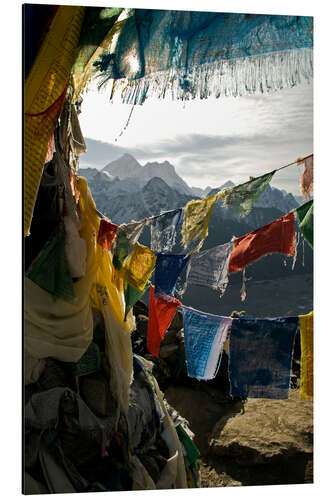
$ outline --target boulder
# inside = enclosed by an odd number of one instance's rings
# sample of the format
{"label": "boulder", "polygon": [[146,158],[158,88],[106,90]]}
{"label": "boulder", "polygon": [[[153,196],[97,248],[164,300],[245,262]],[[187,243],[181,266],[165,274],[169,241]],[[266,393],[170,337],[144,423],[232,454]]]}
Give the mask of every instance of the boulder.
{"label": "boulder", "polygon": [[232,457],[238,464],[250,466],[284,461],[301,456],[311,458],[313,451],[313,402],[298,400],[298,391],[292,391],[291,397],[287,400],[259,399],[248,399],[244,404],[242,411],[236,411],[232,405],[215,426],[213,430],[210,442],[210,453],[222,457]]}

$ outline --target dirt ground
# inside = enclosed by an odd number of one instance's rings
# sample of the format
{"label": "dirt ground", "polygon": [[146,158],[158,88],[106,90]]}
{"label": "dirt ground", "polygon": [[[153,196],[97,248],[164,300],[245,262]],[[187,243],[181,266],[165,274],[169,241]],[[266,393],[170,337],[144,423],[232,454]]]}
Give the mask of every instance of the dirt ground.
{"label": "dirt ground", "polygon": [[[280,464],[267,464],[252,466],[239,466],[234,459],[217,457],[209,452],[209,443],[212,430],[227,408],[236,413],[242,411],[242,402],[231,402],[217,390],[203,385],[202,388],[196,387],[173,386],[168,388],[165,393],[166,399],[182,416],[188,420],[191,429],[195,435],[194,441],[201,453],[200,462],[201,488],[238,486],[313,483],[313,461],[300,456],[298,460],[293,459]],[[298,391],[291,391],[291,397],[298,397]]]}

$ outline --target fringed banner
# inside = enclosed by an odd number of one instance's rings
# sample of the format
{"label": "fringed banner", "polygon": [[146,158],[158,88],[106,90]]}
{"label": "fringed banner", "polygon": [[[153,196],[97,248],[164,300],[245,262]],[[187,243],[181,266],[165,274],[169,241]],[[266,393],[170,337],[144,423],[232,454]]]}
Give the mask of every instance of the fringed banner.
{"label": "fringed banner", "polygon": [[182,209],[178,209],[161,215],[152,219],[150,223],[151,235],[151,248],[154,252],[159,253],[164,253],[171,252],[176,240],[176,231],[179,224],[182,213]]}
{"label": "fringed banner", "polygon": [[202,312],[182,305],[185,348],[187,369],[189,377],[206,380],[214,378],[218,370],[224,342],[226,341],[228,330],[231,324],[232,319]]}
{"label": "fringed banner", "polygon": [[147,348],[154,356],[158,357],[160,344],[172,320],[177,308],[181,303],[173,297],[154,297],[154,286],[150,286],[149,318],[148,325],[147,344]]}
{"label": "fringed banner", "polygon": [[[134,14],[124,25],[114,48],[110,53],[104,53],[96,64],[100,71],[100,79],[102,83],[112,79],[119,79],[116,85],[124,102],[141,105],[148,97],[186,99],[228,96],[237,96],[259,92],[269,92],[294,85],[312,78],[313,17],[284,16],[181,11],[155,10],[134,10]],[[143,25],[148,29],[137,29]],[[164,51],[161,56],[161,45]]]}
{"label": "fringed banner", "polygon": [[169,296],[173,296],[174,294],[176,283],[178,278],[188,262],[189,258],[184,255],[171,255],[157,254],[155,273],[155,297],[165,294]]}
{"label": "fringed banner", "polygon": [[310,201],[299,207],[295,210],[297,214],[299,221],[299,226],[305,239],[313,249],[313,200]]}
{"label": "fringed banner", "polygon": [[24,124],[24,235],[28,236],[32,216],[44,163],[47,156],[48,146],[56,125],[65,98],[71,70],[79,37],[85,9],[84,7],[66,6],[59,6],[47,34],[26,80],[24,92],[24,111],[25,115]]}
{"label": "fringed banner", "polygon": [[118,229],[117,225],[113,224],[108,220],[104,218],[100,220],[99,232],[98,233],[97,243],[102,246],[105,250],[110,251]]}
{"label": "fringed banner", "polygon": [[228,284],[228,272],[230,255],[234,245],[233,241],[198,253],[191,256],[187,271],[186,281],[191,284],[210,287],[218,291],[223,294]]}
{"label": "fringed banner", "polygon": [[144,289],[147,282],[150,277],[155,265],[156,260],[156,256],[149,248],[144,246],[137,242],[134,247],[133,251],[125,261],[122,267],[121,274],[125,281],[138,290],[142,292]]}
{"label": "fringed banner", "polygon": [[229,262],[229,273],[233,273],[242,270],[249,264],[270,253],[281,253],[289,256],[294,255],[295,247],[294,212],[290,213],[242,237],[235,239]]}
{"label": "fringed banner", "polygon": [[291,368],[294,340],[299,322],[298,317],[291,317],[267,319],[242,317],[233,319],[230,337],[229,366],[230,394],[233,397],[247,398],[245,397],[284,399],[288,398],[289,394]]}
{"label": "fringed banner", "polygon": [[185,248],[189,246],[190,243],[196,240],[200,240],[192,251],[192,252],[197,251],[200,249],[208,233],[208,227],[213,208],[218,197],[218,195],[214,195],[201,200],[192,200],[188,202],[184,209],[184,216],[182,228],[182,242]]}
{"label": "fringed banner", "polygon": [[275,169],[274,171],[256,178],[253,178],[247,182],[225,190],[221,194],[224,206],[226,207],[235,209],[236,213],[241,216],[245,216],[249,214],[257,200],[263,192],[275,173]]}
{"label": "fringed banner", "polygon": [[299,316],[301,344],[301,369],[300,392],[300,398],[313,400],[313,312],[308,314]]}

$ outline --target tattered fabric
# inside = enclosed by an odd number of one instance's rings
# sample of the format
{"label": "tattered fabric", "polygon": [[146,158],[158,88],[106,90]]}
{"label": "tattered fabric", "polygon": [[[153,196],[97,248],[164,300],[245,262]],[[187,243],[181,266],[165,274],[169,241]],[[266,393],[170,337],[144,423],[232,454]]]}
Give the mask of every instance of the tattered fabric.
{"label": "tattered fabric", "polygon": [[158,358],[160,344],[163,339],[164,335],[170,324],[176,311],[177,307],[181,305],[179,301],[173,297],[154,297],[154,286],[150,286],[150,291],[149,314],[147,341],[147,350]]}
{"label": "tattered fabric", "polygon": [[140,298],[150,286],[150,282],[147,282],[143,291],[138,290],[127,283],[124,284],[125,307],[125,311],[124,320],[125,322],[127,318],[127,315]]}
{"label": "tattered fabric", "polygon": [[226,207],[235,209],[236,213],[241,216],[247,216],[252,209],[256,201],[264,191],[275,173],[273,170],[272,172],[250,180],[245,183],[227,189],[220,194],[224,205]]}
{"label": "tattered fabric", "polygon": [[313,312],[308,314],[299,316],[301,343],[301,365],[300,388],[300,398],[313,400]]}
{"label": "tattered fabric", "polygon": [[45,245],[39,255],[36,261],[26,276],[44,290],[50,293],[54,299],[62,299],[66,301],[72,301],[75,297],[75,293],[70,273],[65,250],[65,234],[59,227],[55,233]]}
{"label": "tattered fabric", "polygon": [[55,13],[48,31],[36,57],[25,83],[24,115],[24,236],[28,234],[44,163],[47,155],[48,145],[55,128],[65,98],[70,76],[70,71],[73,63],[84,15],[85,8],[73,6],[60,6]]}
{"label": "tattered fabric", "polygon": [[122,224],[118,227],[113,259],[113,263],[116,269],[120,270],[125,259],[129,255],[133,249],[140,236],[143,229],[146,224],[146,219],[138,222],[134,221],[128,224]]}
{"label": "tattered fabric", "polygon": [[174,293],[177,280],[183,270],[187,264],[189,258],[186,258],[185,255],[173,255],[157,254],[156,264],[155,271],[155,296],[166,294],[167,295],[173,295]]}
{"label": "tattered fabric", "polygon": [[245,397],[260,398],[286,399],[289,395],[290,379],[294,340],[299,322],[298,317],[291,317],[267,319],[242,317],[233,319],[230,337],[229,362],[230,396],[234,397],[247,398]]}
{"label": "tattered fabric", "polygon": [[229,273],[240,271],[249,264],[270,253],[281,253],[290,256],[294,254],[295,248],[294,212],[290,213],[242,237],[238,238],[234,241],[234,247],[231,253],[229,264]]}
{"label": "tattered fabric", "polygon": [[151,236],[151,242],[150,246],[152,250],[156,253],[165,253],[170,252],[175,244],[176,234],[176,230],[180,220],[182,213],[182,209],[181,209],[167,213],[159,215],[161,216],[156,217],[150,222]]}
{"label": "tattered fabric", "polygon": [[311,200],[296,209],[296,211],[299,221],[299,226],[305,239],[313,249],[313,200]]}
{"label": "tattered fabric", "polygon": [[160,10],[135,9],[123,28],[113,50],[108,53],[104,53],[96,64],[100,72],[100,79],[103,83],[109,79],[127,79],[119,84],[124,102],[137,104],[141,104],[149,97],[185,99],[205,98],[211,95],[218,97],[226,95],[236,96],[258,92],[266,92],[292,86],[312,77],[312,45],[313,17],[287,16]]}
{"label": "tattered fabric", "polygon": [[305,199],[309,198],[313,190],[313,154],[304,159],[298,160],[297,163],[299,164],[304,163],[304,167],[303,172],[301,178],[301,191],[304,199]]}
{"label": "tattered fabric", "polygon": [[227,287],[228,281],[228,271],[230,255],[234,245],[233,241],[198,253],[191,256],[187,271],[186,281],[191,284],[210,287],[223,293]]}
{"label": "tattered fabric", "polygon": [[189,377],[206,380],[213,379],[217,373],[222,353],[223,345],[226,340],[229,327],[232,321],[231,318],[219,316],[202,312],[182,305],[183,313],[184,336],[186,357],[186,364]]}
{"label": "tattered fabric", "polygon": [[199,239],[199,243],[195,246],[195,250],[199,250],[201,247],[208,233],[208,226],[214,205],[218,197],[217,195],[214,195],[201,200],[192,200],[188,202],[184,209],[184,216],[182,228],[182,242],[185,248],[188,247],[191,242]]}
{"label": "tattered fabric", "polygon": [[155,254],[147,247],[138,243],[136,243],[133,251],[124,263],[121,272],[121,274],[125,281],[138,290],[143,291],[148,280],[155,266],[156,258]]}
{"label": "tattered fabric", "polygon": [[113,242],[118,229],[118,226],[112,223],[106,219],[101,219],[99,229],[97,241],[99,245],[101,245],[105,250],[110,251],[111,251],[112,244]]}

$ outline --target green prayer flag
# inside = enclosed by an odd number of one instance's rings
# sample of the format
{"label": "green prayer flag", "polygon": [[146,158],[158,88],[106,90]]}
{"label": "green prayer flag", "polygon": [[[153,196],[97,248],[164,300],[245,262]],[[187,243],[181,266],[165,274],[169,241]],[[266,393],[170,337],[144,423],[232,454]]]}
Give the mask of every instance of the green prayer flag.
{"label": "green prayer flag", "polygon": [[76,376],[81,376],[90,374],[94,373],[100,369],[101,363],[101,354],[99,349],[96,343],[91,342],[83,355],[77,363],[73,363],[73,374]]}
{"label": "green prayer flag", "polygon": [[150,286],[151,283],[148,281],[143,291],[140,291],[130,285],[130,284],[126,283],[124,287],[125,288],[124,292],[125,298],[125,312],[124,321],[126,321],[127,315],[128,313],[140,298]]}
{"label": "green prayer flag", "polygon": [[181,424],[177,424],[179,425],[176,425],[176,429],[179,439],[183,445],[185,449],[186,453],[186,456],[184,457],[185,463],[187,466],[195,465],[197,460],[200,455],[200,453],[198,449],[192,440],[189,436],[184,429]]}
{"label": "green prayer flag", "polygon": [[263,192],[275,173],[275,169],[274,171],[256,178],[251,179],[245,183],[226,190],[222,195],[224,206],[230,208],[234,208],[239,216],[244,216],[248,215],[257,200]]}
{"label": "green prayer flag", "polygon": [[299,226],[305,239],[313,249],[313,200],[311,200],[296,209],[296,211],[299,221]]}
{"label": "green prayer flag", "polygon": [[113,258],[113,263],[116,269],[120,270],[124,261],[128,255],[129,251],[129,241],[126,237],[125,235],[120,234],[117,238],[115,250]]}
{"label": "green prayer flag", "polygon": [[43,289],[51,294],[55,299],[59,298],[67,301],[72,301],[75,297],[75,293],[71,276],[69,271],[67,259],[65,251],[65,241],[63,231],[58,228],[54,234],[44,246],[32,268],[27,272],[27,277]]}

